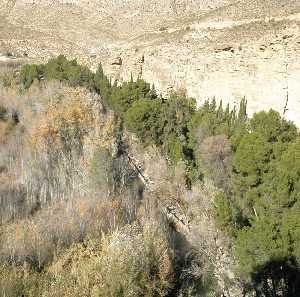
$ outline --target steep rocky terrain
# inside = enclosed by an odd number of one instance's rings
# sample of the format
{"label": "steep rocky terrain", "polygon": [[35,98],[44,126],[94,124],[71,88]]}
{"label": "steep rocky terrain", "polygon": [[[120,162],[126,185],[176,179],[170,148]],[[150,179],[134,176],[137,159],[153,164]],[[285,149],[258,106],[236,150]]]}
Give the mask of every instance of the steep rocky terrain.
{"label": "steep rocky terrain", "polygon": [[[299,81],[300,73],[299,55],[300,51],[300,1],[254,0],[229,1],[171,0],[162,1],[136,0],[53,1],[47,0],[0,1],[0,69],[18,68],[21,64],[45,62],[51,57],[63,54],[89,66],[95,73],[61,56],[44,65],[25,65],[19,73],[2,73],[0,93],[0,155],[0,233],[5,237],[0,245],[0,290],[13,290],[13,282],[19,288],[18,277],[28,282],[20,273],[14,282],[1,260],[24,265],[25,275],[27,262],[37,269],[39,285],[24,286],[21,290],[42,289],[47,296],[83,296],[71,290],[93,290],[85,296],[97,296],[87,280],[91,277],[91,284],[98,288],[98,273],[91,273],[93,265],[85,271],[73,270],[78,263],[85,268],[87,263],[76,257],[72,264],[72,250],[85,258],[85,253],[94,247],[75,246],[56,262],[56,253],[93,235],[96,239],[101,232],[113,232],[106,243],[124,242],[117,231],[120,226],[131,224],[132,231],[123,229],[131,253],[148,243],[135,240],[142,231],[135,230],[135,221],[146,233],[150,220],[163,229],[156,246],[166,248],[164,261],[159,261],[157,271],[164,270],[161,280],[177,296],[192,296],[192,291],[205,291],[208,296],[253,296],[256,289],[277,291],[280,297],[282,290],[298,292],[300,251],[299,246],[299,152],[300,142],[296,127],[286,122],[275,111],[258,113],[250,120],[246,114],[245,96],[251,113],[264,109],[274,108],[287,118],[300,125]],[[182,91],[163,101],[150,86],[142,80],[123,84],[121,88],[112,84],[98,65],[101,61],[107,75],[121,83],[133,76],[155,84],[157,90],[166,96],[174,89]],[[196,110],[194,102],[181,93],[197,98],[199,105],[211,97],[241,108],[238,114],[211,102]],[[65,278],[62,287],[53,288],[53,275]],[[274,262],[273,248],[279,247],[281,260]],[[105,248],[89,256],[104,259]],[[148,258],[138,250],[133,259]],[[41,278],[47,266],[50,280]],[[102,270],[102,276],[116,275]],[[71,274],[63,272],[68,264]],[[154,256],[163,250],[154,248]],[[122,265],[118,271],[128,271]]]}
{"label": "steep rocky terrain", "polygon": [[91,66],[95,66],[101,61],[108,73],[121,80],[129,78],[132,72],[135,77],[140,76],[156,85],[164,93],[173,88],[185,88],[190,96],[197,98],[200,102],[209,97],[214,97],[235,104],[244,96],[248,99],[250,112],[272,107],[300,124],[299,116],[300,112],[299,84],[300,72],[299,58],[300,48],[299,26],[300,20],[300,3],[296,0],[275,1],[243,0],[239,1],[227,0],[205,0],[131,1],[127,0],[109,1],[102,0],[84,1],[63,1],[31,0],[9,1],[1,0],[0,9],[2,17],[0,23],[1,38],[0,43],[0,51],[11,51],[16,54],[42,59],[61,53],[78,58]]}

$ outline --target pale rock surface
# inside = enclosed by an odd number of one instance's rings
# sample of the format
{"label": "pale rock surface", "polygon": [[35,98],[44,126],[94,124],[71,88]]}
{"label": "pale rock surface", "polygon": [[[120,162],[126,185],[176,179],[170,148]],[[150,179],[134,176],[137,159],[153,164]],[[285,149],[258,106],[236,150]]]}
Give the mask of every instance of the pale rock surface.
{"label": "pale rock surface", "polygon": [[[161,1],[139,0],[55,0],[0,0],[0,51],[10,50],[22,56],[25,52],[33,60],[44,61],[50,57],[62,53],[71,58],[76,58],[95,69],[101,61],[108,74],[121,81],[129,79],[132,73],[134,77],[141,77],[154,84],[159,91],[165,94],[174,89],[184,88],[190,96],[195,97],[200,105],[205,99],[215,97],[232,106],[237,105],[242,97],[247,97],[250,114],[263,109],[273,108],[300,126],[300,0],[269,0],[265,1],[255,0],[167,0]],[[289,99],[285,110],[287,94]]]}

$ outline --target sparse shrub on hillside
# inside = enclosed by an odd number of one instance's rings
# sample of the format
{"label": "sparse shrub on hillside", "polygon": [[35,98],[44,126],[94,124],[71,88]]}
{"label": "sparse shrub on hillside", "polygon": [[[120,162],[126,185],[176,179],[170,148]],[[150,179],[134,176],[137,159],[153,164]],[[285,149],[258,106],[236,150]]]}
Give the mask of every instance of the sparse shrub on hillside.
{"label": "sparse shrub on hillside", "polygon": [[33,64],[34,65],[25,65],[21,68],[20,75],[20,81],[22,85],[25,89],[28,89],[34,81],[35,80],[40,80],[43,74],[43,68],[42,66]]}

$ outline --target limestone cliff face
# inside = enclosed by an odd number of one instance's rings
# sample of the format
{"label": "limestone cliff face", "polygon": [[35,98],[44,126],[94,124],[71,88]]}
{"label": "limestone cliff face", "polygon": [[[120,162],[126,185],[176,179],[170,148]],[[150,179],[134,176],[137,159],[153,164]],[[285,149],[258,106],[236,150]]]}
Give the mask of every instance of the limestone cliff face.
{"label": "limestone cliff face", "polygon": [[[244,95],[248,100],[250,113],[263,109],[273,108],[300,125],[300,36],[299,32],[300,16],[300,2],[296,0],[270,0],[266,1],[254,0],[167,0],[163,1],[137,0],[62,0],[30,0],[8,1],[0,0],[0,28],[1,34],[0,51],[8,49],[20,55],[27,54],[30,58],[44,60],[51,56],[61,53],[78,59],[94,68],[101,61],[109,74],[117,80],[127,80],[132,72],[135,77],[141,77],[155,84],[162,93],[166,93],[172,89],[185,88],[190,96],[196,97],[200,105],[205,99],[213,97],[235,106]],[[113,63],[117,59],[123,63]]]}

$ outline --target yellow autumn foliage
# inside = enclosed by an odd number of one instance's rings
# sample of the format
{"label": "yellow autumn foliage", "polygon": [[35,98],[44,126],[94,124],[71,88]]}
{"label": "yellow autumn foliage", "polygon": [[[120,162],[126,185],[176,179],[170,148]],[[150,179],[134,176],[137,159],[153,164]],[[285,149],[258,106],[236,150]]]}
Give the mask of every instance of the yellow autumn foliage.
{"label": "yellow autumn foliage", "polygon": [[[29,150],[42,151],[50,147],[54,148],[59,151],[67,150],[79,146],[86,146],[90,152],[97,146],[101,145],[103,147],[109,148],[113,144],[115,135],[115,121],[113,113],[104,113],[100,97],[90,93],[86,90],[81,88],[75,88],[64,87],[57,89],[56,94],[53,90],[50,97],[45,95],[43,90],[39,91],[44,99],[39,99],[39,106],[40,110],[38,116],[30,121],[32,122],[27,140]],[[29,118],[33,114],[28,114]]]}
{"label": "yellow autumn foliage", "polygon": [[85,94],[80,90],[74,89],[76,90],[69,90],[63,94],[63,97],[50,105],[40,122],[37,123],[32,132],[30,140],[31,144],[35,147],[43,148],[44,145],[50,143],[60,147],[66,142],[71,140],[71,138],[83,138],[93,126],[94,118],[93,112],[89,102],[84,102]]}

